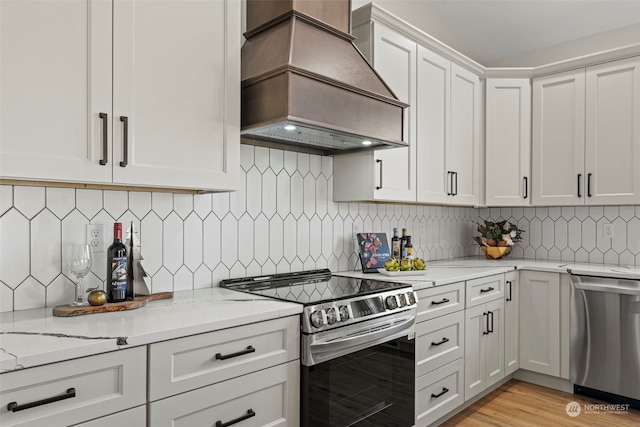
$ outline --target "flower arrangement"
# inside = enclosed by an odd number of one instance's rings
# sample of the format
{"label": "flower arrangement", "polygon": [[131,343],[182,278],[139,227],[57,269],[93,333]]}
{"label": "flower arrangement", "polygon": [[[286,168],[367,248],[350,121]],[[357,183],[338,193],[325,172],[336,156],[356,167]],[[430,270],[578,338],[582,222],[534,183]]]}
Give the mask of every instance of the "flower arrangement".
{"label": "flower arrangement", "polygon": [[481,234],[474,238],[481,247],[487,257],[495,259],[508,255],[512,247],[518,242],[522,240],[522,234],[524,230],[518,228],[517,225],[504,221],[492,222],[485,219],[484,223],[478,223],[477,231]]}
{"label": "flower arrangement", "polygon": [[496,222],[485,220],[483,224],[477,223],[480,236],[476,236],[475,239],[481,246],[498,246],[502,247],[507,246],[513,246],[518,242],[522,240],[521,234],[525,231],[520,229],[514,224],[512,224],[505,220]]}

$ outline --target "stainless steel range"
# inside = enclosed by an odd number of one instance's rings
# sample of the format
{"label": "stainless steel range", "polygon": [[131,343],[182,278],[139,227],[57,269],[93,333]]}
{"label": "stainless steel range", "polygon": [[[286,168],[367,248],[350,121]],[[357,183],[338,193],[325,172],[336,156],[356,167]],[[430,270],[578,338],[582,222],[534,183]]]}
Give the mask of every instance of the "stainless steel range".
{"label": "stainless steel range", "polygon": [[304,305],[301,323],[301,426],[412,426],[414,421],[415,344],[414,340],[417,299],[410,285],[362,278],[338,277],[326,269],[259,277],[250,277],[220,281],[222,287],[297,303]]}

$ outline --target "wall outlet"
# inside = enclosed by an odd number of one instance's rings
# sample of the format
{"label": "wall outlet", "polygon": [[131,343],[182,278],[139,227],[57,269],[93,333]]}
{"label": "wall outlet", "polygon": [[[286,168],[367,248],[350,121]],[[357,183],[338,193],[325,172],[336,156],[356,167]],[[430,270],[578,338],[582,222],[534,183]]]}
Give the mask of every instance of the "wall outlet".
{"label": "wall outlet", "polygon": [[88,224],[86,229],[87,235],[86,243],[91,247],[92,252],[96,253],[105,251],[105,228],[104,224]]}
{"label": "wall outlet", "polygon": [[604,224],[604,235],[612,239],[615,235],[615,228],[614,224]]}

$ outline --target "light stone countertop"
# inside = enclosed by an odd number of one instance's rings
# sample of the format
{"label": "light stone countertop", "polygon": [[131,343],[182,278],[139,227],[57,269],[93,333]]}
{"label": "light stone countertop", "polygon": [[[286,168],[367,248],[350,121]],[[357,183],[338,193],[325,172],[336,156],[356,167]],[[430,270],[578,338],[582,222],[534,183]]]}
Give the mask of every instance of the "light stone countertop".
{"label": "light stone countertop", "polygon": [[515,270],[528,270],[574,274],[640,280],[640,267],[594,264],[584,264],[559,261],[546,261],[508,258],[499,260],[491,260],[479,257],[464,258],[426,262],[426,273],[422,275],[411,276],[401,275],[391,277],[377,273],[362,273],[362,271],[343,271],[334,273],[341,276],[358,277],[412,284],[415,291],[430,287],[444,285],[504,273]]}
{"label": "light stone countertop", "polygon": [[173,299],[149,302],[145,307],[134,310],[72,317],[53,317],[51,307],[10,312],[0,314],[0,373],[131,347],[283,317],[301,314],[303,305],[280,301],[221,288],[213,288],[176,292]]}
{"label": "light stone countertop", "polygon": [[[176,292],[173,299],[150,302],[147,306],[136,310],[71,317],[53,317],[51,307],[10,312],[0,314],[0,373],[121,349],[283,317],[300,314],[303,306],[216,287],[198,290]],[[416,290],[449,284],[516,270],[529,270],[579,274],[640,280],[640,267],[632,267],[596,264],[580,264],[557,261],[543,261],[519,259],[489,260],[477,257],[428,262],[426,274],[419,276],[405,276],[389,277],[378,273],[364,274],[360,271],[346,271],[334,273],[339,275],[408,283]]]}

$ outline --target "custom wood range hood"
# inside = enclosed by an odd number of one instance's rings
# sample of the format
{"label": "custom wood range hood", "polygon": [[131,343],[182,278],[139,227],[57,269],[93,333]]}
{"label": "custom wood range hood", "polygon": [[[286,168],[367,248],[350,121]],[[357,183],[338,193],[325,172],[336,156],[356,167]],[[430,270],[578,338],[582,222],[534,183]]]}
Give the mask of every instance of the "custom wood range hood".
{"label": "custom wood range hood", "polygon": [[407,146],[405,140],[404,117],[406,104],[398,100],[352,42],[354,38],[348,34],[350,25],[350,0],[247,0],[247,39],[242,48],[242,137],[313,148],[329,154],[351,150]]}

